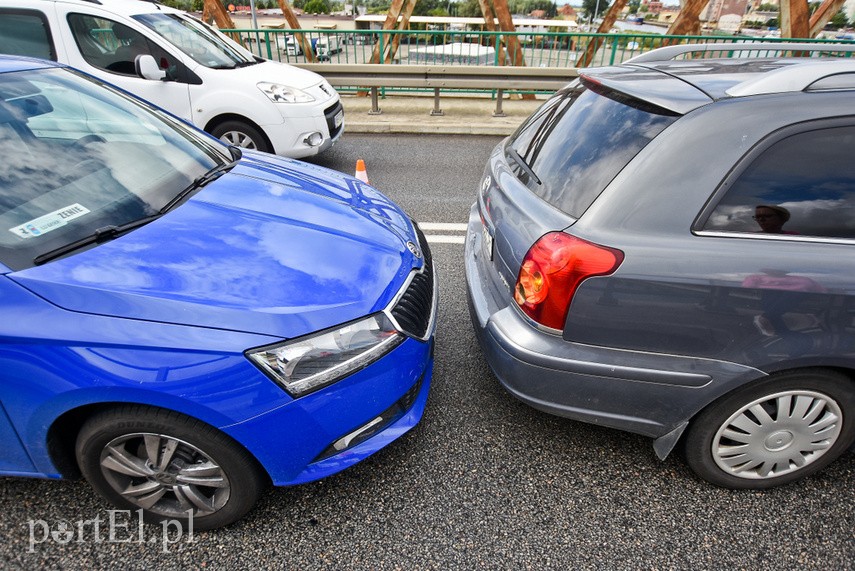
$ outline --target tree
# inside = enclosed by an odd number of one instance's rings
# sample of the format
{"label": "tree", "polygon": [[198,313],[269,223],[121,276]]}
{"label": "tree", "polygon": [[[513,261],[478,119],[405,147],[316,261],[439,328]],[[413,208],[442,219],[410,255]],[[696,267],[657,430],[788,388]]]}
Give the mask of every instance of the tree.
{"label": "tree", "polygon": [[326,0],[309,0],[304,7],[304,12],[308,14],[328,14],[330,11],[330,7]]}
{"label": "tree", "polygon": [[477,0],[463,0],[457,4],[457,12],[460,17],[482,17],[482,13],[479,1]]}
{"label": "tree", "polygon": [[833,16],[829,22],[829,27],[837,29],[847,28],[850,24],[845,12],[845,9],[841,9],[835,16]]}
{"label": "tree", "polygon": [[[587,0],[583,0],[582,5],[582,11],[586,20],[591,19],[592,15],[594,18],[601,16],[608,8],[611,0],[598,0]],[[597,13],[595,15],[594,13],[596,9]]]}

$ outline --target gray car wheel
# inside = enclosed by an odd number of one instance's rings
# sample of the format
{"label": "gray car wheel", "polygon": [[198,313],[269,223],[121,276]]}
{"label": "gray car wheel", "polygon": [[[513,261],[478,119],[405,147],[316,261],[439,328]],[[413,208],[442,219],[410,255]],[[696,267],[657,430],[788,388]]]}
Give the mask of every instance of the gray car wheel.
{"label": "gray car wheel", "polygon": [[174,412],[142,407],[124,407],[91,417],[78,434],[76,453],[81,471],[96,491],[118,507],[135,511],[142,509],[145,521],[156,522],[175,519],[187,525],[192,517],[194,528],[202,530],[228,525],[249,511],[265,487],[266,479],[254,458],[226,435],[207,425]]}
{"label": "gray car wheel", "polygon": [[764,489],[794,481],[822,469],[849,447],[855,439],[855,385],[851,379],[834,371],[810,370],[774,375],[758,384],[734,392],[710,406],[694,420],[686,436],[686,458],[691,468],[706,481],[725,487],[748,489]]}

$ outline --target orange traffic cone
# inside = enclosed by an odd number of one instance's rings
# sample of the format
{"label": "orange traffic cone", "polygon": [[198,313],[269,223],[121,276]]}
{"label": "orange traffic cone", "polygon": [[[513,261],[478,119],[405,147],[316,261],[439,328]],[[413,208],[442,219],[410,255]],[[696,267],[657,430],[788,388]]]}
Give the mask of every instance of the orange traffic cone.
{"label": "orange traffic cone", "polygon": [[357,159],[356,165],[355,178],[356,178],[367,184],[370,184],[368,178],[365,163],[363,159]]}

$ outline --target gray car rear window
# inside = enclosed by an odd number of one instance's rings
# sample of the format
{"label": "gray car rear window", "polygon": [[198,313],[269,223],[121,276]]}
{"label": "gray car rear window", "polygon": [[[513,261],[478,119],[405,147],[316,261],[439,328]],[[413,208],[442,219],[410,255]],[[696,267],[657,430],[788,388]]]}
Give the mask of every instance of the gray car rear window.
{"label": "gray car rear window", "polygon": [[520,180],[545,201],[573,217],[579,218],[610,182],[643,147],[678,117],[672,113],[580,79],[559,92],[524,123],[511,139],[507,148],[509,161]]}

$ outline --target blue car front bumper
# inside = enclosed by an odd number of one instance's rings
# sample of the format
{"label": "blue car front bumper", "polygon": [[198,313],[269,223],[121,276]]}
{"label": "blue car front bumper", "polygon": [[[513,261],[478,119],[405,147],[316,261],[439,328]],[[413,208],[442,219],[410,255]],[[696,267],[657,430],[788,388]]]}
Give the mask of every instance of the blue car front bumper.
{"label": "blue car front bumper", "polygon": [[284,486],[313,481],[338,472],[368,457],[405,433],[418,423],[425,409],[433,368],[433,338],[425,342],[410,339],[374,364],[327,388],[298,399],[278,408],[240,423],[219,428],[246,447],[267,471],[274,485]]}

